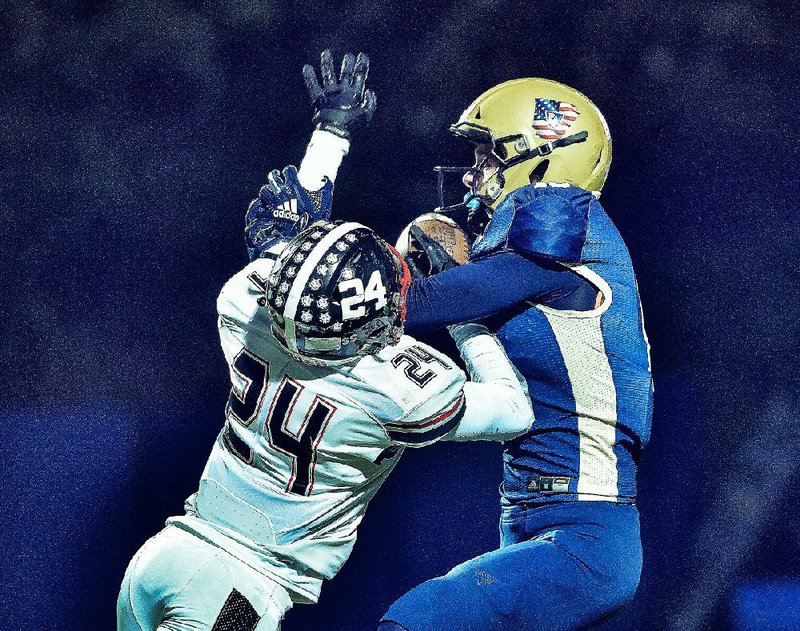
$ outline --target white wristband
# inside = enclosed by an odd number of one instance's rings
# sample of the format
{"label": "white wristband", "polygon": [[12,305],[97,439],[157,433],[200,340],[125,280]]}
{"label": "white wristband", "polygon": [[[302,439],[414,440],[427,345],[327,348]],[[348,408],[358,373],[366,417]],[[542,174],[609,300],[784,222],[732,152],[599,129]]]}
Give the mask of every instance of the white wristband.
{"label": "white wristband", "polygon": [[312,135],[298,173],[299,182],[306,190],[313,191],[319,190],[324,184],[326,178],[334,182],[339,168],[344,157],[348,153],[350,145],[349,141],[334,134],[321,130],[315,130]]}

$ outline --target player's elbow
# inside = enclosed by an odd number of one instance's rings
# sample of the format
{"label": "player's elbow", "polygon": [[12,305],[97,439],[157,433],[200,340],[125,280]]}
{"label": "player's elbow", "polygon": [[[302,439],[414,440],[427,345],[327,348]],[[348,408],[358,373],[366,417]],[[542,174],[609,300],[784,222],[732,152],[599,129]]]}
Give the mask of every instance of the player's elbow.
{"label": "player's elbow", "polygon": [[503,420],[500,433],[503,440],[510,440],[528,432],[532,425],[534,417],[530,402],[525,393],[516,384],[503,388],[503,395],[498,402],[498,407],[501,411]]}
{"label": "player's elbow", "polygon": [[466,399],[460,422],[449,436],[447,440],[463,441],[476,440],[507,441],[527,432],[534,417],[526,393],[519,384],[510,380],[499,379],[489,383],[468,382],[464,388]]}

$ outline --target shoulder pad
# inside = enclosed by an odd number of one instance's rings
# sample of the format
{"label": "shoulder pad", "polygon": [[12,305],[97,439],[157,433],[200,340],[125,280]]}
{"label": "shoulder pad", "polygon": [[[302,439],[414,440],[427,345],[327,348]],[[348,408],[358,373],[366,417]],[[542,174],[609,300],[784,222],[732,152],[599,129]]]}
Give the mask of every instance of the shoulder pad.
{"label": "shoulder pad", "polygon": [[[237,323],[241,326],[247,325],[253,318],[262,305],[260,301],[264,295],[274,260],[262,258],[253,261],[227,281],[220,292],[217,299],[217,312],[220,317],[228,321]],[[283,246],[283,242],[272,248],[277,254]],[[262,310],[265,314],[267,310]]]}
{"label": "shoulder pad", "polygon": [[568,263],[580,263],[587,232],[590,206],[595,200],[591,193],[575,186],[552,184],[539,184],[520,188],[508,195],[497,208],[483,236],[476,241],[471,253],[472,257],[506,249]]}

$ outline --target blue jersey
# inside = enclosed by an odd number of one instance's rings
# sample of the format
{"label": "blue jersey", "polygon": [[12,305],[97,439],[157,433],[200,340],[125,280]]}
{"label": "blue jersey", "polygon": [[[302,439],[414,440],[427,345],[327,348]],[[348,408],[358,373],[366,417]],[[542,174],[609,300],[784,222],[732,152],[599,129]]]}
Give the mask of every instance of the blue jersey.
{"label": "blue jersey", "polygon": [[[636,470],[642,449],[649,440],[653,387],[639,295],[630,256],[620,235],[596,198],[586,191],[566,185],[536,185],[516,190],[499,206],[485,232],[473,248],[473,262],[431,278],[442,302],[433,299],[424,284],[410,298],[409,321],[413,329],[427,329],[429,322],[442,320],[415,305],[466,304],[462,313],[448,313],[451,322],[494,314],[489,322],[512,361],[528,382],[535,418],[531,432],[505,444],[503,496],[507,503],[588,500],[632,503],[636,493]],[[550,299],[559,283],[569,288],[568,296],[581,294],[588,284],[600,302],[581,309],[565,308],[564,293]],[[510,266],[498,277],[492,270],[511,254],[527,261],[528,271],[520,270],[519,278],[509,277]],[[463,296],[470,267],[481,272],[471,286],[500,296]],[[546,291],[537,293],[527,286],[533,282],[550,283]],[[448,285],[458,286],[462,295],[449,295]],[[576,276],[584,280],[576,289]]]}
{"label": "blue jersey", "polygon": [[[596,308],[586,311],[557,310],[543,305],[532,305],[497,321],[497,334],[512,361],[528,381],[536,420],[530,433],[506,444],[503,493],[508,501],[600,500],[632,503],[636,493],[636,470],[640,455],[649,438],[653,395],[649,353],[638,290],[628,250],[615,226],[596,199],[579,189],[552,187],[528,188],[530,202],[553,196],[570,201],[578,212],[568,236],[578,235],[577,247],[569,243],[545,253],[567,265],[599,290],[603,302]],[[551,244],[554,239],[539,239],[537,233],[519,225],[519,235],[512,234],[511,246],[524,249],[533,241]],[[515,216],[510,225],[527,220],[542,225],[543,218],[534,213]]]}

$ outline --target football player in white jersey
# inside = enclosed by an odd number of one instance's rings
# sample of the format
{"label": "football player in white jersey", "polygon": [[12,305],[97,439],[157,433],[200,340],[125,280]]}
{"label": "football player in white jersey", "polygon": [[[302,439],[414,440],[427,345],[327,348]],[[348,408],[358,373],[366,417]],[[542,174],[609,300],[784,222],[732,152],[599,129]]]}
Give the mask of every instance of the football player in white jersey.
{"label": "football player in white jersey", "polygon": [[452,360],[403,333],[408,270],[398,253],[369,229],[355,222],[328,222],[333,180],[353,130],[367,123],[376,101],[363,90],[367,59],[346,56],[339,82],[333,76],[329,54],[322,64],[327,99],[299,173],[292,166],[273,174],[248,213],[249,224],[264,223],[248,244],[253,261],[226,283],[218,299],[220,339],[233,381],[222,431],[214,444],[196,493],[187,500],[184,515],[168,519],[166,527],[143,545],[129,564],[118,599],[118,629],[275,631],[292,603],[316,603],[323,580],[334,576],[350,554],[366,507],[407,446],[420,447],[438,440],[505,440],[527,431],[533,418],[527,394],[497,340],[479,325],[460,325],[450,329],[469,372],[470,380]]}

